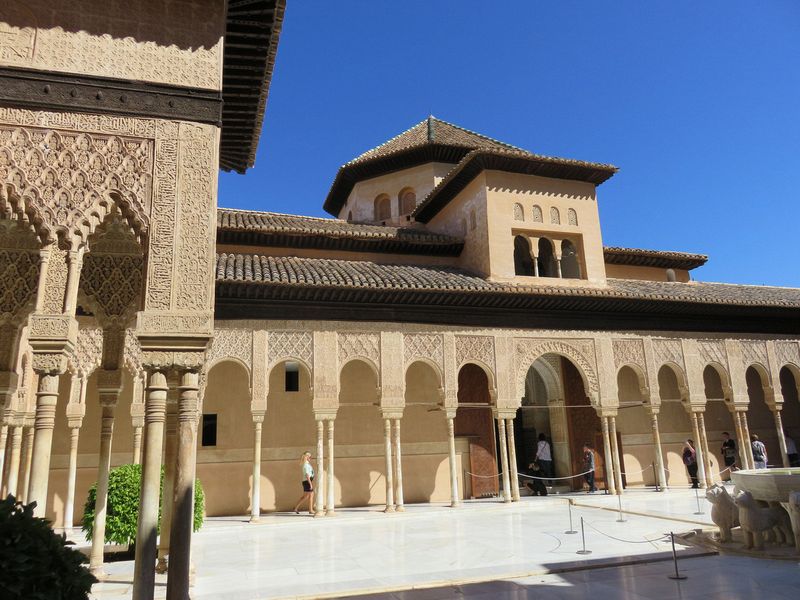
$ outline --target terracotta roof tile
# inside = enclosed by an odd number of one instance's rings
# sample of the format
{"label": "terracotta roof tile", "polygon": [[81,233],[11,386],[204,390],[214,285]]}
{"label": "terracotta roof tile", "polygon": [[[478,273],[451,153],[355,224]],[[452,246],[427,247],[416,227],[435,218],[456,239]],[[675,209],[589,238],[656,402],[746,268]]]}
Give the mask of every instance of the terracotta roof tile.
{"label": "terracotta roof tile", "polygon": [[705,264],[708,259],[708,255],[680,252],[617,247],[604,247],[604,258],[606,263],[610,264],[660,267],[664,268],[693,269]]}

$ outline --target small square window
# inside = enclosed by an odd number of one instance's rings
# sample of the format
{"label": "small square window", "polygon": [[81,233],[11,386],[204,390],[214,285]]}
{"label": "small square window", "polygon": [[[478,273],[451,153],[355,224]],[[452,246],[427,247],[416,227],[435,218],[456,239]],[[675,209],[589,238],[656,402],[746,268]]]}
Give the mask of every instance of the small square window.
{"label": "small square window", "polygon": [[299,363],[289,361],[285,363],[285,392],[299,392]]}
{"label": "small square window", "polygon": [[202,419],[202,432],[201,443],[203,447],[213,447],[217,445],[217,414],[203,414]]}

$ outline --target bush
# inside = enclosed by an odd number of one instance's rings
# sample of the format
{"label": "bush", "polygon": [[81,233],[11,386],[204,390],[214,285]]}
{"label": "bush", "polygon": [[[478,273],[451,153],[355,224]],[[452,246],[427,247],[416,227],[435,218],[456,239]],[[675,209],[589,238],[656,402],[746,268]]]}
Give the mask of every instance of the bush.
{"label": "bush", "polygon": [[[110,470],[107,507],[105,541],[123,545],[133,544],[136,539],[141,481],[141,465],[123,465]],[[96,496],[96,483],[90,488],[84,510],[82,529],[86,535],[86,540],[91,540],[93,531]],[[195,486],[194,521],[193,526],[194,531],[198,531],[202,525],[204,512],[204,493],[200,481],[196,479]],[[161,494],[163,494],[164,471],[162,466],[161,477]],[[161,514],[159,505],[158,527],[160,532]]]}
{"label": "bush", "polygon": [[51,528],[48,520],[32,516],[35,503],[24,506],[11,495],[0,502],[0,597],[6,600],[82,600],[87,598],[92,586],[97,580],[83,565],[88,560],[82,553],[67,546],[65,536],[56,534]]}

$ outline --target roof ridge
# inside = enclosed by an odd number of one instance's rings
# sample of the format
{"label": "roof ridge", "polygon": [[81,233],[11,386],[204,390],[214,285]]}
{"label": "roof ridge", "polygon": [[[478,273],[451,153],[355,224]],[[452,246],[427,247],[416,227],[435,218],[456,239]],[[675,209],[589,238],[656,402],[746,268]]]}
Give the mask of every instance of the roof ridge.
{"label": "roof ridge", "polygon": [[468,129],[448,121],[431,116],[434,121],[448,125],[466,133],[476,136],[496,144],[498,144],[514,150],[525,152],[530,152],[522,148],[483,134],[473,130]]}
{"label": "roof ridge", "polygon": [[329,222],[334,222],[347,223],[347,221],[333,217],[324,217],[305,215],[301,215],[289,213],[284,213],[272,211],[265,211],[250,209],[229,208],[225,207],[218,207],[217,210],[221,211],[238,212],[255,214],[288,217],[295,217],[299,218]]}
{"label": "roof ridge", "polygon": [[604,245],[602,250],[618,251],[643,252],[664,253],[708,258],[708,255],[700,253],[674,250],[661,250],[645,248],[618,246],[608,246]]}
{"label": "roof ridge", "polygon": [[433,116],[430,116],[425,119],[413,125],[407,129],[392,137],[386,140],[380,144],[363,152],[349,161],[348,161],[341,166],[346,166],[357,161],[366,155],[374,152],[382,148],[418,127],[424,124],[427,124],[429,120]]}

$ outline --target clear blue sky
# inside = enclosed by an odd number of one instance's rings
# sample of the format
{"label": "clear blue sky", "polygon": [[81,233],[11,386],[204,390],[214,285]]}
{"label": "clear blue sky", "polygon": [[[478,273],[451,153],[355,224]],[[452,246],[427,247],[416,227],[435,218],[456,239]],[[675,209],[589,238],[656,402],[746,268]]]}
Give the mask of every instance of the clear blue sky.
{"label": "clear blue sky", "polygon": [[662,0],[526,0],[489,2],[472,0],[289,0],[256,166],[245,175],[221,174],[219,206],[318,215],[338,166],[431,114],[540,154],[614,163],[621,171],[598,189],[604,244],[609,245],[702,252],[711,256],[708,265],[694,272],[698,280],[800,286],[800,0]]}

